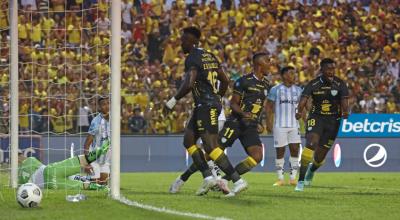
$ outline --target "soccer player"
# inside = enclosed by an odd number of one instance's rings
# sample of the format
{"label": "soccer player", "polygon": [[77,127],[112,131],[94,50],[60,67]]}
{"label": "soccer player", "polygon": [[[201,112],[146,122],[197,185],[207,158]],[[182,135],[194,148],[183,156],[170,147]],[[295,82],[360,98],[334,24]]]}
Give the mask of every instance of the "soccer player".
{"label": "soccer player", "polygon": [[[335,76],[335,61],[329,58],[326,58],[320,61],[320,75],[307,84],[303,90],[296,115],[296,119],[301,119],[301,114],[305,107],[308,99],[312,97],[312,107],[308,115],[306,133],[306,145],[301,155],[300,172],[298,182],[295,191],[303,191],[305,185],[310,185],[316,170],[324,164],[326,155],[333,144],[337,135],[339,129],[341,118],[346,119],[350,113],[348,112],[349,106],[348,101],[349,95],[348,88],[343,80]],[[313,165],[309,165],[311,161]]]}
{"label": "soccer player", "polygon": [[[290,152],[290,156],[289,160],[290,164],[290,176],[289,185],[297,185],[296,177],[299,166],[299,150],[301,139],[299,129],[299,124],[295,117],[296,109],[302,92],[301,88],[295,85],[295,68],[288,66],[282,68],[280,72],[282,82],[271,89],[268,95],[267,108],[267,112],[274,112],[273,132],[274,140],[274,146],[276,150],[276,157],[275,164],[278,177],[278,181],[272,185],[277,186],[281,186],[285,184],[284,179],[284,162],[285,146],[289,146]],[[272,118],[273,114],[267,114],[267,131],[272,131]]]}
{"label": "soccer player", "polygon": [[[269,87],[269,83],[265,80],[264,75],[268,65],[268,56],[264,53],[258,53],[253,56],[254,73],[242,77],[235,82],[234,93],[230,101],[231,108],[232,112],[219,134],[219,143],[222,149],[232,146],[236,139],[239,139],[246,152],[249,156],[237,165],[234,169],[241,175],[248,172],[262,160],[262,145],[259,136],[259,125],[262,109]],[[192,166],[187,170],[172,185],[170,191],[177,192],[190,175],[197,171],[196,166]],[[225,175],[221,180],[219,186],[222,191],[230,196],[232,195],[229,191],[227,184],[231,179],[229,175]]]}
{"label": "soccer player", "polygon": [[[206,51],[198,46],[201,35],[201,31],[195,27],[188,27],[183,29],[183,33],[181,37],[181,46],[184,53],[188,55],[185,61],[185,77],[176,95],[166,102],[166,107],[171,110],[175,106],[176,102],[191,91],[194,99],[194,108],[193,113],[185,129],[184,140],[184,145],[197,167],[201,172],[204,178],[204,182],[197,192],[197,195],[205,195],[211,188],[217,184],[217,180],[213,177],[205,159],[203,151],[197,147],[196,142],[200,137],[204,144],[204,150],[223,172],[230,176],[235,184],[234,193],[238,193],[247,187],[247,182],[243,180],[233,167],[228,158],[218,144],[218,122],[217,118],[221,110],[221,97],[223,97],[228,87],[228,80],[217,59],[212,53]],[[220,81],[219,89],[217,84]]]}
{"label": "soccer player", "polygon": [[28,182],[32,182],[42,188],[53,189],[74,189],[97,190],[107,190],[106,186],[98,184],[94,182],[83,182],[79,180],[75,180],[70,177],[78,173],[89,164],[108,152],[110,144],[108,140],[103,142],[102,146],[93,151],[89,152],[88,154],[76,156],[59,162],[44,165],[34,157],[29,157],[27,158],[21,155],[19,157],[18,183],[23,184]]}
{"label": "soccer player", "polygon": [[[86,138],[84,145],[84,152],[87,153],[101,146],[103,142],[109,140],[111,135],[110,134],[109,111],[109,99],[105,97],[99,97],[97,101],[100,111],[98,115],[93,119],[89,128],[88,135]],[[85,168],[89,174],[89,170],[92,170],[92,179],[96,180],[99,184],[107,184],[109,176],[110,170],[111,153],[110,151],[98,159]]]}
{"label": "soccer player", "polygon": [[[248,157],[236,165],[235,169],[238,173],[240,175],[247,173],[258,164],[262,159],[262,143],[259,136],[261,115],[266,97],[270,88],[269,83],[265,77],[269,65],[268,56],[266,53],[257,53],[252,57],[253,67],[253,73],[240,77],[234,84],[234,89],[232,97],[230,101],[231,113],[226,122],[220,134],[220,143],[223,148],[230,147],[232,146],[236,139],[239,139],[246,152]],[[221,190],[224,192],[228,182],[231,179],[229,175],[225,175],[222,179]]]}

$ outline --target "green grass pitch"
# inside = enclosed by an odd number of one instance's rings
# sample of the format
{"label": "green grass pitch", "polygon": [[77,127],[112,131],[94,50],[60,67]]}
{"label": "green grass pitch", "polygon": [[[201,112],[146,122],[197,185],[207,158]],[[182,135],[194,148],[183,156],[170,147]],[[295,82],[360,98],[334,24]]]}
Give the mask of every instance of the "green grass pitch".
{"label": "green grass pitch", "polygon": [[[223,198],[219,192],[211,192],[206,196],[200,197],[193,195],[201,182],[200,174],[195,174],[184,186],[179,194],[174,195],[168,194],[169,185],[177,177],[178,173],[123,173],[121,177],[121,194],[129,199],[137,202],[162,208],[163,207],[183,212],[197,213],[215,217],[223,217],[231,219],[350,219],[400,219],[400,173],[317,173],[312,187],[301,193],[295,192],[292,186],[275,187],[271,186],[275,180],[275,173],[251,173],[243,176],[249,183],[249,189],[236,197],[232,198]],[[20,208],[15,199],[15,190],[4,187],[8,178],[3,173],[0,177],[0,220],[33,219],[49,219],[53,220],[70,219],[74,220],[79,219],[89,220],[94,219],[192,219],[191,218],[150,211],[128,206],[107,198],[104,193],[84,191],[89,199],[78,203],[70,203],[65,200],[66,194],[74,194],[78,192],[60,190],[56,191],[50,190],[44,191],[44,196],[39,208],[31,209]]]}

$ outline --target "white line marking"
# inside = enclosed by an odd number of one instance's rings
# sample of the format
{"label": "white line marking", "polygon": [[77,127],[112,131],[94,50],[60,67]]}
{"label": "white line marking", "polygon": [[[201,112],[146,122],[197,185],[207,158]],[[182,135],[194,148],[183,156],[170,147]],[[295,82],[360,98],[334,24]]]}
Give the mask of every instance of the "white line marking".
{"label": "white line marking", "polygon": [[170,209],[163,207],[161,208],[149,205],[138,203],[140,202],[132,201],[122,196],[121,197],[116,199],[118,201],[124,204],[135,207],[151,211],[170,214],[189,217],[202,219],[219,220],[232,220],[232,219],[224,217],[215,217],[202,214],[187,212],[182,212],[175,210]]}

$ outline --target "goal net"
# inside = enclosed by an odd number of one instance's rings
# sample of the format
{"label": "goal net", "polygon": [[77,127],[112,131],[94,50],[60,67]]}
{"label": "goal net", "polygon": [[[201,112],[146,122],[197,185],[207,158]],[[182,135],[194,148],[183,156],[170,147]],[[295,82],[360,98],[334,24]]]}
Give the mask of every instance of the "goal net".
{"label": "goal net", "polygon": [[[99,98],[110,99],[111,89],[111,0],[94,1],[21,1],[18,5],[18,47],[16,51],[10,50],[10,24],[9,14],[10,8],[7,1],[1,1],[0,16],[0,73],[1,77],[0,82],[0,113],[0,183],[1,187],[10,185],[11,138],[10,121],[10,100],[14,94],[10,93],[10,56],[14,53],[18,53],[18,142],[19,167],[26,157],[34,157],[42,164],[49,167],[57,162],[57,167],[51,170],[52,175],[41,180],[46,188],[64,189],[79,192],[83,187],[74,186],[72,180],[85,180],[97,178],[99,170],[94,166],[92,170],[96,172],[96,176],[90,176],[83,173],[84,169],[75,170],[76,161],[60,162],[84,154],[84,143],[88,136],[88,131],[91,123],[101,110],[98,102]],[[111,139],[111,129],[102,120],[100,126],[105,132],[102,138]],[[40,166],[32,163],[32,167],[36,170],[40,170]],[[57,185],[50,180],[57,177]],[[50,175],[48,170],[46,174]]]}

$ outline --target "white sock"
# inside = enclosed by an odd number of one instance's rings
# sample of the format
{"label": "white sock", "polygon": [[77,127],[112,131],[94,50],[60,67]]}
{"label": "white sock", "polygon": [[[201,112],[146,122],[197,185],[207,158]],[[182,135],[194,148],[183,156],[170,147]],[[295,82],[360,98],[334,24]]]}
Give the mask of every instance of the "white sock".
{"label": "white sock", "polygon": [[278,177],[279,180],[284,180],[284,168],[283,170],[284,164],[284,158],[280,158],[282,159],[276,159],[275,162],[276,166],[276,170]]}
{"label": "white sock", "polygon": [[297,157],[291,157],[289,158],[291,170],[290,175],[290,179],[292,180],[296,179],[297,173],[299,169],[299,158]]}
{"label": "white sock", "polygon": [[215,170],[216,165],[215,165],[214,161],[210,160],[211,161],[207,161],[207,163],[210,169],[213,176],[213,177],[218,178],[218,174],[216,168]]}
{"label": "white sock", "polygon": [[214,161],[210,160],[208,161],[207,162],[208,166],[211,168],[213,168],[215,165]]}

